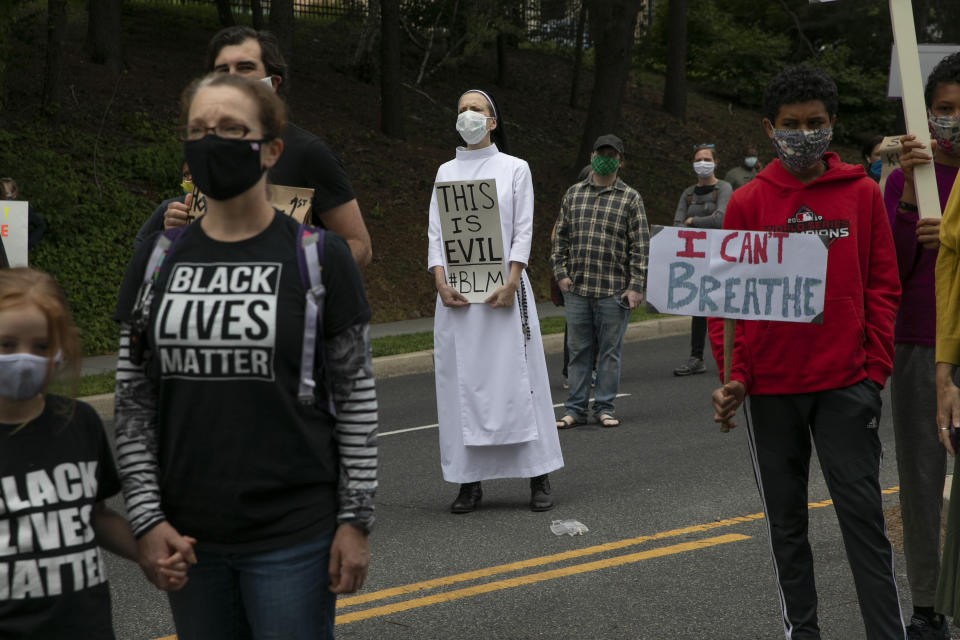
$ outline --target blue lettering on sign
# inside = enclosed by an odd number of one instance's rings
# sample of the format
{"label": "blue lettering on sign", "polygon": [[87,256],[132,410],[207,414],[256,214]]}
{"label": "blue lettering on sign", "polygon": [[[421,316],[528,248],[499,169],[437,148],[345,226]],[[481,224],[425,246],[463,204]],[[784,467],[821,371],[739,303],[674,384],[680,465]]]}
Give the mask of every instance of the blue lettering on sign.
{"label": "blue lettering on sign", "polygon": [[[690,303],[698,293],[698,287],[689,282],[696,269],[690,264],[682,262],[674,262],[670,264],[668,291],[668,309],[676,309]],[[676,299],[674,293],[677,288],[685,289],[688,293],[683,299]]]}
{"label": "blue lettering on sign", "polygon": [[812,289],[824,283],[822,280],[815,278],[805,278],[803,287],[804,297],[804,312],[806,316],[812,316],[816,315],[815,309],[810,304],[811,300],[815,294]]}
{"label": "blue lettering on sign", "polygon": [[774,291],[776,287],[782,286],[783,282],[779,279],[769,278],[762,278],[758,280],[759,284],[766,287],[765,298],[764,315],[770,316],[772,312],[772,302]]}
{"label": "blue lettering on sign", "polygon": [[[752,300],[753,314],[759,316],[760,312],[759,305],[759,299],[757,293],[757,278],[747,278],[745,282],[744,291],[744,300],[742,310],[744,314],[751,314],[751,302]],[[760,246],[758,242],[755,246],[755,250]]]}
{"label": "blue lettering on sign", "polygon": [[741,278],[727,278],[725,282],[724,303],[724,312],[730,314],[736,314],[740,310],[733,306],[733,302],[736,296],[736,292],[733,288],[741,283]]}
{"label": "blue lettering on sign", "polygon": [[710,298],[710,294],[721,287],[720,281],[716,278],[710,275],[706,275],[701,278],[699,293],[700,297],[699,302],[699,311],[704,312],[709,311],[714,312],[718,310],[718,305]]}
{"label": "blue lettering on sign", "polygon": [[793,317],[800,317],[801,313],[801,304],[802,282],[803,278],[796,276],[794,280],[794,287],[791,294],[790,281],[790,277],[783,278],[782,317],[786,318],[790,316],[790,303],[792,300],[793,306]]}

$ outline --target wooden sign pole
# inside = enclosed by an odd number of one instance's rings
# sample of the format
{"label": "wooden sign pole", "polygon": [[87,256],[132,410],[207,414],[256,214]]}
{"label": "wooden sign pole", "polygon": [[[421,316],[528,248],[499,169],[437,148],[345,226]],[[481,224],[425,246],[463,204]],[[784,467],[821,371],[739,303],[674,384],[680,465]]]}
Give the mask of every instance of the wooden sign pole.
{"label": "wooden sign pole", "polygon": [[[725,318],[723,330],[723,381],[725,386],[730,382],[732,366],[732,354],[734,346],[735,325],[736,319]],[[725,433],[730,431],[736,425],[732,425],[728,422],[722,422],[720,431]]]}
{"label": "wooden sign pole", "polygon": [[[902,84],[902,100],[907,132],[916,136],[917,141],[922,142],[929,151],[930,145],[927,112],[924,97],[924,90],[911,0],[890,0],[889,4],[894,38]],[[916,166],[914,170],[914,182],[920,217],[931,218],[940,218],[942,214],[939,199],[934,166],[930,163]]]}

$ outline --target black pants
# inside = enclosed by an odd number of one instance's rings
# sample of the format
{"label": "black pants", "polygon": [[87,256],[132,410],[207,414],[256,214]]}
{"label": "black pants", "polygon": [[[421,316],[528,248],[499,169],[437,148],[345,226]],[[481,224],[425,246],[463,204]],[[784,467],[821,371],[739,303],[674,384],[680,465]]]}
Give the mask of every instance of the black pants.
{"label": "black pants", "polygon": [[696,358],[703,359],[707,329],[707,318],[694,316],[691,320],[691,356]]}
{"label": "black pants", "polygon": [[787,639],[820,639],[812,555],[808,537],[808,480],[812,436],[824,476],[835,508],[854,581],[868,640],[905,639],[904,624],[900,613],[891,548],[885,532],[879,476],[882,449],[877,430],[881,408],[879,389],[866,379],[849,387],[804,394],[750,396],[751,423],[748,436],[770,538]]}

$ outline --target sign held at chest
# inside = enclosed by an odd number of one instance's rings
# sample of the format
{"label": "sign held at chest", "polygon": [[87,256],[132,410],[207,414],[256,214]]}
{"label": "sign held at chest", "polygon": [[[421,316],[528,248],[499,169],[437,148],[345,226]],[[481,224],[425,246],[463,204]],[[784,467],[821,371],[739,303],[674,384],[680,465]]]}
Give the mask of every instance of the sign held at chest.
{"label": "sign held at chest", "polygon": [[646,299],[658,312],[681,315],[721,317],[735,319],[798,322],[820,322],[824,306],[827,254],[825,240],[817,235],[778,232],[692,229],[677,227],[654,228],[651,238]]}
{"label": "sign held at chest", "polygon": [[445,182],[437,182],[435,186],[446,270],[447,283],[472,303],[481,303],[506,282],[503,243],[498,199],[495,178],[488,179]]}

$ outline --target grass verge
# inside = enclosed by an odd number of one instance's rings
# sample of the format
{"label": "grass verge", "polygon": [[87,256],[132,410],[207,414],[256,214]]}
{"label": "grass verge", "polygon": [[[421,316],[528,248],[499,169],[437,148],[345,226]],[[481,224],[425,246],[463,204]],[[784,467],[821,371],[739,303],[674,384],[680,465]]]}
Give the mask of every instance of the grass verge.
{"label": "grass verge", "polygon": [[[379,357],[433,349],[433,333],[433,331],[376,338],[371,341],[373,357]],[[80,377],[74,381],[68,380],[58,380],[51,384],[50,392],[71,397],[79,397],[109,393],[114,390],[114,372],[103,373]],[[565,319],[561,317],[540,318],[541,334],[546,335],[562,333],[565,327]],[[641,307],[631,312],[630,323],[664,317],[662,314],[651,314]]]}

